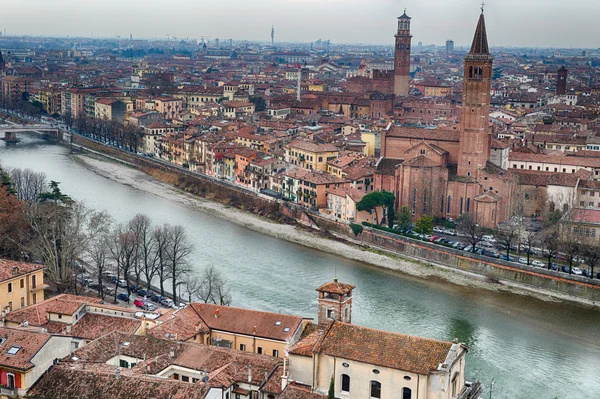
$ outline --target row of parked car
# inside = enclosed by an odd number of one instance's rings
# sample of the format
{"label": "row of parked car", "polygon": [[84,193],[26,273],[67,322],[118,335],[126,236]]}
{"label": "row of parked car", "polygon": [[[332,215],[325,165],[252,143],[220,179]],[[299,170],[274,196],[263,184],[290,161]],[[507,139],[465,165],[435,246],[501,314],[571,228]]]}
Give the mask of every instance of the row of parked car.
{"label": "row of parked car", "polygon": [[[127,280],[119,279],[111,272],[104,272],[103,276],[106,281],[113,284],[116,284],[118,287],[128,289],[129,292],[134,293],[142,297],[134,300],[133,304],[138,307],[148,311],[152,311],[157,309],[157,306],[147,301],[151,301],[166,307],[174,307],[174,302],[170,299],[154,293],[148,289],[129,282]],[[126,293],[119,293],[116,299],[129,303],[131,297]],[[84,284],[93,289],[98,287],[98,283],[94,284],[91,279],[85,279]],[[115,293],[114,289],[108,286],[103,287],[104,292],[110,295]]]}

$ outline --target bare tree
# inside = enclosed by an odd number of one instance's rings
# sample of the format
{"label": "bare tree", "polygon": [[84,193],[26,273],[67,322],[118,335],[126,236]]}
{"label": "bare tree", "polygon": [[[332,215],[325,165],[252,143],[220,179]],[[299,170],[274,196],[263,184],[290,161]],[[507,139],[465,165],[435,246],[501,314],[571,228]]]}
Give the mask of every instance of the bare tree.
{"label": "bare tree", "polygon": [[[159,278],[161,296],[165,295],[164,284],[165,281],[168,277],[168,259],[167,248],[169,244],[170,237],[168,225],[164,225],[155,227],[152,233],[152,236],[155,243],[154,250],[156,266],[156,273]],[[149,280],[147,284],[151,284]]]}
{"label": "bare tree", "polygon": [[137,260],[135,266],[136,285],[140,286],[140,275],[144,276],[148,289],[150,289],[151,282],[157,271],[157,261],[156,240],[152,228],[150,218],[144,214],[138,214],[130,221],[130,228],[135,233],[136,241]]}
{"label": "bare tree", "polygon": [[581,249],[581,255],[584,260],[586,264],[590,269],[590,278],[594,278],[594,270],[596,266],[600,263],[600,252],[597,244],[592,242],[586,242]]}
{"label": "bare tree", "polygon": [[[119,225],[114,229],[110,249],[113,258],[116,262],[117,281],[116,282],[114,298],[115,302],[117,301],[117,294],[118,282],[122,274],[123,280],[128,281],[135,260],[136,250],[136,241],[135,234],[123,225]],[[129,283],[127,286],[127,292],[129,296],[131,293]]]}
{"label": "bare tree", "polygon": [[49,281],[56,285],[58,292],[73,291],[77,291],[73,262],[83,254],[87,245],[87,225],[89,212],[83,204],[74,202],[66,203],[56,201],[43,203],[31,208],[30,222],[34,236],[31,243],[31,250],[41,258],[47,267],[46,271]]}
{"label": "bare tree", "polygon": [[170,279],[171,277],[173,298],[174,302],[177,303],[177,294],[176,289],[180,282],[180,277],[189,272],[189,266],[188,261],[194,247],[190,243],[184,228],[178,225],[176,226],[169,226],[169,238],[167,247],[168,271]]}
{"label": "bare tree", "polygon": [[495,234],[498,240],[502,247],[506,249],[506,260],[510,259],[509,257],[511,248],[517,239],[518,237],[518,230],[517,226],[512,226],[512,225],[504,228],[500,228],[496,229],[496,233]]}
{"label": "bare tree", "polygon": [[576,226],[574,227],[568,224],[564,224],[562,228],[560,239],[560,249],[564,254],[569,266],[569,274],[572,274],[572,270],[573,264],[575,260],[579,254],[580,250],[580,243],[578,231],[574,230],[579,228]]}
{"label": "bare tree", "polygon": [[98,295],[104,299],[103,281],[102,278],[107,266],[107,262],[111,253],[110,251],[111,239],[111,230],[112,220],[109,213],[103,212],[96,212],[91,215],[88,229],[89,239],[89,243],[86,249],[86,253],[90,261],[96,269],[96,273],[98,285]]}
{"label": "bare tree", "polygon": [[217,269],[213,266],[207,266],[202,272],[200,276],[194,275],[189,275],[188,279],[186,279],[186,287],[190,302],[195,298],[205,303],[210,303],[219,305],[228,306],[231,304],[231,295],[225,280]]}
{"label": "bare tree", "polygon": [[467,213],[463,213],[457,220],[457,231],[463,234],[467,239],[467,240],[472,247],[471,251],[474,253],[478,244],[483,240],[483,236],[484,236],[488,230],[480,226],[479,226],[471,214]]}
{"label": "bare tree", "polygon": [[[522,247],[526,248],[525,249],[527,262],[528,266],[531,262],[530,261],[530,257],[532,253],[532,249],[534,245],[534,243],[538,234],[535,232],[527,232],[522,242],[523,242]],[[520,246],[519,251],[520,253],[522,249]]]}
{"label": "bare tree", "polygon": [[558,255],[560,248],[559,233],[554,229],[545,231],[542,238],[542,243],[544,251],[544,254],[547,260],[547,266],[550,270],[552,265],[552,260]]}
{"label": "bare tree", "polygon": [[31,204],[36,202],[40,194],[46,191],[48,187],[46,174],[42,172],[36,172],[30,169],[23,169],[15,168],[9,171],[13,187],[16,191],[18,198],[23,201],[27,202]]}

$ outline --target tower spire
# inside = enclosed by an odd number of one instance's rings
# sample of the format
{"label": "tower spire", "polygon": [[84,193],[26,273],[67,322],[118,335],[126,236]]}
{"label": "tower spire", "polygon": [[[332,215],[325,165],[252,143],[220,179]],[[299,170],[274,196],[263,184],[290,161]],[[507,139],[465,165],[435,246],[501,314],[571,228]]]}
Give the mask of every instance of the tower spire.
{"label": "tower spire", "polygon": [[482,12],[479,19],[475,33],[470,52],[470,54],[481,55],[489,55],[489,50],[486,30],[484,14],[483,13],[483,4],[482,7]]}

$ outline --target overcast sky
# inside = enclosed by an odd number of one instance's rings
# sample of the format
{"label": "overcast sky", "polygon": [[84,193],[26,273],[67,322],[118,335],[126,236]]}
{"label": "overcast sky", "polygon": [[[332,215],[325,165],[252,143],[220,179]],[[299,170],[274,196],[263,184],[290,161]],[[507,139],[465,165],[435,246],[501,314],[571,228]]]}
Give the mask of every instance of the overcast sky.
{"label": "overcast sky", "polygon": [[[270,41],[271,24],[275,25],[276,41],[314,41],[320,38],[339,43],[393,43],[397,16],[401,15],[405,6],[412,19],[412,30],[415,43],[421,41],[425,44],[442,44],[451,37],[458,46],[468,44],[472,38],[479,12],[480,0],[0,0],[0,29],[15,34],[58,36],[124,36],[166,38],[167,34],[178,37],[211,37]],[[488,0],[485,9],[490,45],[600,48],[600,0]]]}

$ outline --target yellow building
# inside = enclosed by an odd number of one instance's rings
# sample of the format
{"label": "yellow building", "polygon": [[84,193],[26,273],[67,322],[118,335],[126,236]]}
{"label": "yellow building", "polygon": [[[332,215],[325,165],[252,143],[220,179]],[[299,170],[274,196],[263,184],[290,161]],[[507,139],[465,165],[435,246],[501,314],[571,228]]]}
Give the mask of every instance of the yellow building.
{"label": "yellow building", "polygon": [[379,132],[371,131],[361,131],[361,140],[367,144],[365,147],[364,152],[366,156],[370,157],[375,155],[375,151],[380,134]]}
{"label": "yellow building", "polygon": [[10,311],[22,308],[38,302],[44,300],[44,289],[46,286],[43,281],[44,276],[43,272],[44,266],[39,264],[27,263],[4,259],[0,259],[0,302],[2,309],[6,309]]}
{"label": "yellow building", "polygon": [[319,144],[312,142],[301,140],[295,140],[284,147],[284,158],[286,162],[293,164],[305,169],[327,171],[327,162],[337,158],[339,154],[339,149],[331,144]]}

